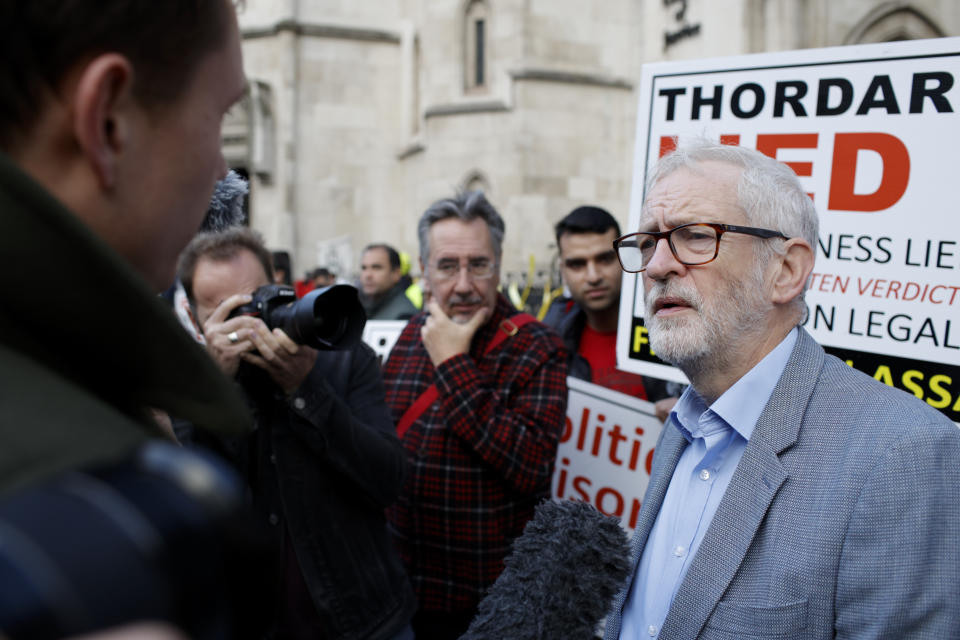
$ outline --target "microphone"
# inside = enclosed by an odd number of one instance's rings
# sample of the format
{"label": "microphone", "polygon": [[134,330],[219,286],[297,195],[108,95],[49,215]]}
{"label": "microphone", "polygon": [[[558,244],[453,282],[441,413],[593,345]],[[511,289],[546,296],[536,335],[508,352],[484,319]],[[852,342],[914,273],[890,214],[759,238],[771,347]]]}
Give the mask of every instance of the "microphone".
{"label": "microphone", "polygon": [[206,215],[201,224],[200,231],[207,232],[217,232],[243,224],[244,214],[243,207],[245,198],[249,190],[248,184],[235,170],[230,170],[224,178],[217,182],[214,192],[209,203]]}
{"label": "microphone", "polygon": [[565,500],[544,502],[537,506],[534,516],[527,524],[522,535],[514,541],[513,549],[505,561],[505,568],[479,605],[477,614],[466,633],[459,640],[501,640],[505,639],[542,640],[584,640],[594,638],[598,625],[608,612],[614,597],[630,574],[630,547],[627,534],[615,517],[603,515],[587,502]]}

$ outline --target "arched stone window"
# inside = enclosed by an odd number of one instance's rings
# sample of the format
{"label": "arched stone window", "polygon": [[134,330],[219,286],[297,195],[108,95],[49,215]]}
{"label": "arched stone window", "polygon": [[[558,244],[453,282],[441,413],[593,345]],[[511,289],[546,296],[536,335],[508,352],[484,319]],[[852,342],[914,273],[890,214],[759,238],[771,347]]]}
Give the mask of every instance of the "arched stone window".
{"label": "arched stone window", "polygon": [[876,7],[860,20],[845,39],[844,44],[854,44],[943,37],[945,33],[933,21],[922,12],[901,0],[892,0]]}
{"label": "arched stone window", "polygon": [[465,49],[464,66],[465,91],[469,93],[480,92],[486,92],[490,84],[489,53],[490,13],[488,3],[484,0],[468,0],[464,14],[464,45]]}

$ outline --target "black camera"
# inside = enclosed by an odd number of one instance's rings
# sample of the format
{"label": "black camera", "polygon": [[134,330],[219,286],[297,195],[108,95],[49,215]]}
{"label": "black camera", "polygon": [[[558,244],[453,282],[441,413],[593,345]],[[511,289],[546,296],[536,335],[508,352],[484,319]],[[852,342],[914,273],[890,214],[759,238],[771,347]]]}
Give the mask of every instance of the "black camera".
{"label": "black camera", "polygon": [[271,284],[262,286],[252,293],[252,301],[233,310],[229,317],[247,315],[261,318],[269,329],[280,328],[296,343],[322,350],[349,349],[360,341],[366,321],[366,314],[359,300],[357,290],[349,285],[335,285],[310,292],[298,301],[294,288],[284,285]]}
{"label": "black camera", "polygon": [[213,456],[155,440],[119,462],[64,474],[0,499],[0,636],[13,639],[52,640],[145,620],[168,622],[197,640],[260,638],[270,622],[263,602],[269,602],[271,578],[276,560],[268,537],[244,506],[245,489],[241,480],[226,464]]}

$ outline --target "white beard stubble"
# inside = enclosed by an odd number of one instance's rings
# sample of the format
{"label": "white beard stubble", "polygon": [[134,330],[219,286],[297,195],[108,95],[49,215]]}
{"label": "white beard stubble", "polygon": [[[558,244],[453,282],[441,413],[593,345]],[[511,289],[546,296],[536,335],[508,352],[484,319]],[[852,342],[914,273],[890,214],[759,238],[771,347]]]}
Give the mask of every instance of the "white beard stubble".
{"label": "white beard stubble", "polygon": [[[763,275],[761,269],[753,269],[750,278],[725,282],[724,286],[707,299],[703,298],[695,287],[673,281],[654,282],[645,293],[646,320],[653,352],[661,359],[678,367],[692,380],[707,371],[717,371],[727,368],[737,357],[738,346],[746,343],[765,322],[765,315],[771,306],[764,296]],[[657,317],[652,310],[652,302],[663,295],[680,298],[696,312],[696,317],[686,314],[674,317]]]}

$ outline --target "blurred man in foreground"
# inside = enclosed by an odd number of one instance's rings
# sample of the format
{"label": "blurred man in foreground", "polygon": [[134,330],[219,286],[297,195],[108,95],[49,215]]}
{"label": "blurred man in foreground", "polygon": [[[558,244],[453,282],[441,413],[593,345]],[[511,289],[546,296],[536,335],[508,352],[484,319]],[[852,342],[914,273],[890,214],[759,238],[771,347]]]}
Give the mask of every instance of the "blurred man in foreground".
{"label": "blurred man in foreground", "polygon": [[[208,429],[239,432],[249,424],[238,397],[155,294],[173,283],[177,255],[201,225],[215,182],[227,173],[220,147],[220,120],[245,89],[236,16],[228,0],[111,1],[77,0],[17,2],[6,0],[0,3],[0,48],[9,63],[0,77],[0,247],[4,267],[0,281],[0,387],[5,395],[0,407],[0,491],[18,487],[55,472],[121,456],[146,439],[161,435],[149,416],[149,408],[161,409]],[[63,273],[70,273],[69,286],[50,286],[63,280]]]}
{"label": "blurred man in foreground", "polygon": [[[165,437],[151,417],[156,408],[212,431],[241,433],[250,423],[240,397],[156,295],[173,283],[177,255],[199,227],[217,180],[227,174],[219,143],[221,117],[246,89],[234,6],[226,0],[0,0],[0,58],[6,61],[0,79],[0,293],[0,485],[4,505],[62,478],[77,483],[77,468],[119,468],[151,439]],[[55,626],[53,616],[36,621],[67,635],[146,617],[179,624],[172,602],[185,594],[161,579],[171,601],[143,599],[157,608],[144,615],[113,602],[109,617],[98,618],[69,597],[71,587],[85,597],[96,593],[97,579],[132,570],[127,554],[103,540],[94,563],[87,554],[19,576],[58,586],[37,592],[19,589],[16,599],[3,598],[4,612],[28,619],[30,596],[67,614],[68,624]],[[11,538],[34,545],[31,554],[17,554],[16,560],[39,558],[57,546],[40,541],[48,534],[71,550],[70,529],[44,530],[47,516],[81,512],[70,524],[86,531],[103,515],[116,516],[128,526],[112,530],[133,534],[139,558],[152,568],[169,541],[137,512],[147,505],[121,496],[108,481],[88,481],[67,510],[57,507],[45,513],[34,500],[28,506],[37,513],[16,536],[9,522],[4,524],[0,548],[9,551]],[[219,557],[190,565],[210,579],[230,570]],[[184,540],[194,540],[185,509],[165,521]],[[219,623],[203,617],[226,599],[220,598],[193,621],[199,626]],[[84,512],[85,499],[109,495]],[[130,580],[104,580],[121,589],[132,586]],[[146,475],[133,472],[127,488],[144,480]],[[214,531],[201,527],[202,535],[223,543]]]}

